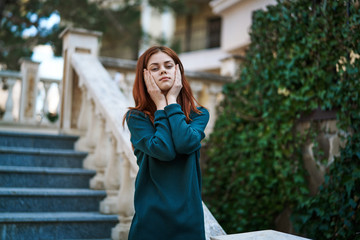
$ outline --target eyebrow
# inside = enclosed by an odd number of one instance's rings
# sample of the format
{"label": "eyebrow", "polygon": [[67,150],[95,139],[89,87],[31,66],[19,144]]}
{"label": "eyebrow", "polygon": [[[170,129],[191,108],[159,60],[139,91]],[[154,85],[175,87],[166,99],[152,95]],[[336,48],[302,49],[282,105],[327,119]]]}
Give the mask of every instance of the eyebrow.
{"label": "eyebrow", "polygon": [[[174,64],[176,63],[172,60],[167,60],[169,61],[165,61],[164,64],[170,63],[174,63]],[[159,65],[161,64],[154,62],[156,63],[151,63],[147,66],[155,65]]]}

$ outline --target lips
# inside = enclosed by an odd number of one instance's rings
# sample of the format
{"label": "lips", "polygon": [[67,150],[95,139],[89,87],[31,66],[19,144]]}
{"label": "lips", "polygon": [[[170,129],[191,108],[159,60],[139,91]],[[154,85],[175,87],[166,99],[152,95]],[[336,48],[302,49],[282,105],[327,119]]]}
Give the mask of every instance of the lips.
{"label": "lips", "polygon": [[168,77],[163,77],[159,79],[161,80],[159,81],[165,81],[171,79]]}

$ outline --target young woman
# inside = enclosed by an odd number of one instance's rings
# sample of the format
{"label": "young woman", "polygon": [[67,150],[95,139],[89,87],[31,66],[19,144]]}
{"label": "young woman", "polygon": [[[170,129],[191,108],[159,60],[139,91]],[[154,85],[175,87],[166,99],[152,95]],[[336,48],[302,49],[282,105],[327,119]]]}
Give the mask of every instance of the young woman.
{"label": "young woman", "polygon": [[135,213],[129,233],[129,240],[205,240],[204,220],[201,196],[201,176],[199,162],[201,141],[205,136],[204,131],[209,119],[209,112],[204,107],[196,107],[194,98],[191,91],[190,86],[185,77],[182,63],[174,51],[169,48],[161,46],[156,46],[150,48],[139,58],[133,90],[133,95],[135,102],[135,107],[130,109],[125,117],[131,136],[131,140],[139,167],[139,171],[135,183],[135,195],[134,199]]}

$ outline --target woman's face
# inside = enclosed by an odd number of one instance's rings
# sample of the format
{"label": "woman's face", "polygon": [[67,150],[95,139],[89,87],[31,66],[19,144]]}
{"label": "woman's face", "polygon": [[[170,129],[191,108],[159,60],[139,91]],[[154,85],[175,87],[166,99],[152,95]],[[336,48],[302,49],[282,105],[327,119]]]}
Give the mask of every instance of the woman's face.
{"label": "woman's face", "polygon": [[155,82],[162,92],[166,93],[173,85],[175,78],[175,62],[170,56],[163,52],[159,51],[159,52],[152,55],[148,61],[147,70],[149,70],[155,81]]}

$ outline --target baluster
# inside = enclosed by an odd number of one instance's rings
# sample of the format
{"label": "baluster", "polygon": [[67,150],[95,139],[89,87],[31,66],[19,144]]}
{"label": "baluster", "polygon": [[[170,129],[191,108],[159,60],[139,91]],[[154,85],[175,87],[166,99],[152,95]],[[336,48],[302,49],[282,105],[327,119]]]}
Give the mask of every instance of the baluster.
{"label": "baluster", "polygon": [[121,175],[120,164],[122,160],[120,154],[117,154],[116,148],[117,144],[116,140],[112,134],[113,133],[108,133],[108,135],[111,140],[111,156],[105,170],[105,188],[107,193],[107,197],[100,203],[100,212],[107,214],[117,214],[117,195],[119,190],[120,184],[120,177]]}
{"label": "baluster", "polygon": [[117,196],[118,200],[117,201],[117,206],[119,218],[119,223],[112,230],[112,240],[127,240],[131,223],[134,213],[134,206],[133,202],[134,198],[135,184],[134,185],[135,178],[131,174],[131,167],[129,161],[124,154],[122,154],[123,160],[121,164],[122,165],[121,170],[121,183],[120,190]]}
{"label": "baluster", "polygon": [[98,143],[99,129],[100,129],[98,120],[96,116],[95,109],[95,105],[92,99],[90,101],[90,110],[89,127],[86,133],[87,145],[88,150],[88,154],[83,163],[83,167],[87,169],[91,169],[95,170],[96,168],[94,164],[94,158],[95,148]]}
{"label": "baluster", "polygon": [[[57,89],[59,94],[58,97],[59,95],[59,102],[58,102],[56,111],[59,115],[59,119],[61,119],[61,114],[60,110],[61,100],[62,84],[60,83],[55,84],[57,85]],[[60,120],[58,124],[60,125]]]}
{"label": "baluster", "polygon": [[42,116],[42,120],[43,120],[45,124],[51,124],[51,123],[48,118],[47,115],[49,111],[48,108],[49,103],[48,100],[48,94],[51,84],[51,82],[45,81],[43,81],[43,83],[45,94],[43,102]]}
{"label": "baluster", "polygon": [[109,142],[109,138],[107,138],[105,130],[105,120],[102,116],[98,115],[99,129],[99,137],[97,140],[98,142],[95,149],[94,158],[94,164],[96,172],[96,174],[90,181],[90,187],[93,189],[105,189],[104,182],[104,174],[105,170],[108,160],[111,156],[111,143]]}
{"label": "baluster", "polygon": [[7,121],[9,122],[13,121],[13,89],[15,82],[16,81],[12,79],[8,79],[7,81],[8,89],[8,95],[5,107],[5,113],[3,119],[3,121]]}
{"label": "baluster", "polygon": [[12,114],[14,123],[15,122],[19,122],[20,106],[20,101],[21,95],[20,97],[21,87],[21,80],[17,79],[14,79],[15,83],[14,82],[14,86],[12,90],[13,96],[13,109]]}
{"label": "baluster", "polygon": [[91,104],[88,100],[86,87],[83,84],[81,87],[82,94],[82,98],[80,111],[79,116],[77,123],[77,127],[81,132],[82,133],[79,139],[75,144],[75,149],[79,151],[85,151],[85,152],[89,151],[89,148],[87,142],[88,140],[86,132],[88,128],[88,125],[90,125],[91,119],[90,112],[91,114]]}

